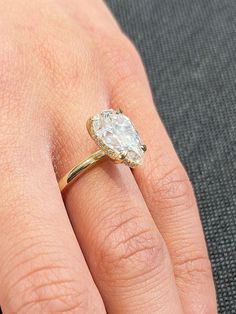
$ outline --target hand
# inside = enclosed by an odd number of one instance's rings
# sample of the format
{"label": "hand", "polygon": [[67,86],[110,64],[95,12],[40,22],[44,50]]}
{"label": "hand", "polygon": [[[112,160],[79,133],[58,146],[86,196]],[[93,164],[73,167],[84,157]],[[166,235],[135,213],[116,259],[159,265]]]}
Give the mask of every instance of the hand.
{"label": "hand", "polygon": [[[135,48],[121,32],[117,24],[101,0],[36,0],[6,1],[0,0],[1,41],[0,54],[0,145],[1,149],[0,166],[1,175],[0,194],[0,303],[4,313],[30,314],[35,313],[151,313],[216,313],[215,294],[210,265],[196,203],[190,182],[178,158],[155,109],[143,67]],[[87,134],[85,125],[88,117],[108,107],[120,107],[134,122],[148,148],[144,165],[135,169],[132,173],[128,167],[107,161],[89,171],[71,186],[65,194],[64,204],[56,181],[81,160],[96,150],[96,146]]]}

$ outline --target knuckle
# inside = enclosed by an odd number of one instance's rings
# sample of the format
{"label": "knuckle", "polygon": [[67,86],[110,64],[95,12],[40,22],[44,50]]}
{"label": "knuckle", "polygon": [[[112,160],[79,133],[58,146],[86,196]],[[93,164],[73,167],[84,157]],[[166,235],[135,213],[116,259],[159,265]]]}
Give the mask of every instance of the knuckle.
{"label": "knuckle", "polygon": [[18,297],[11,306],[16,313],[45,313],[68,312],[73,313],[86,308],[87,306],[86,301],[86,297],[83,292],[79,291],[77,288],[77,280],[72,277],[67,268],[57,265],[46,265],[42,266],[34,267],[20,278],[11,288],[11,295],[18,295]]}
{"label": "knuckle", "polygon": [[171,168],[167,170],[165,169],[161,174],[160,168],[156,167],[152,168],[147,175],[147,179],[148,185],[152,191],[151,196],[158,205],[162,207],[166,207],[174,209],[177,207],[191,208],[195,202],[194,192],[190,181],[187,174],[181,164],[176,166],[171,166]]}
{"label": "knuckle", "polygon": [[[96,73],[95,62],[95,50],[92,43],[86,38],[81,38],[81,41],[71,35],[73,34],[69,34],[66,44],[58,42],[58,38],[51,38],[46,43],[43,39],[36,41],[33,48],[36,60],[42,71],[47,78],[48,82],[55,92],[56,93],[63,93],[68,97],[67,93],[69,89],[71,93],[72,91],[79,86],[86,76]],[[73,42],[73,45],[70,43]]]}
{"label": "knuckle", "polygon": [[[106,37],[103,41],[102,47],[100,48],[102,52],[102,58],[105,69],[108,71],[111,83],[111,87],[114,92],[125,86],[127,83],[131,84],[137,84],[140,78],[140,74],[143,75],[143,67],[142,63],[141,58],[137,50],[131,41],[124,35],[121,32],[115,39],[110,37]],[[104,44],[105,39],[106,44]]]}
{"label": "knuckle", "polygon": [[152,274],[156,269],[157,265],[162,264],[165,256],[165,250],[163,241],[161,237],[159,237],[156,231],[147,225],[145,226],[144,217],[136,216],[131,208],[113,218],[109,228],[110,229],[105,231],[105,235],[100,240],[98,251],[99,253],[97,261],[98,273],[103,277],[117,281],[126,279],[126,280]]}
{"label": "knuckle", "polygon": [[211,263],[207,255],[200,255],[200,254],[196,256],[196,253],[192,253],[192,257],[191,255],[185,258],[182,257],[180,262],[175,263],[174,268],[175,275],[178,281],[183,281],[186,285],[186,282],[193,284],[201,283],[206,280],[212,281],[212,274]]}
{"label": "knuckle", "polygon": [[[127,64],[131,65],[135,63],[141,63],[141,59],[138,52],[136,48],[129,38],[127,36],[120,32],[117,36],[111,36],[107,36],[103,37],[101,45],[104,47],[101,47],[105,60],[110,59],[113,61],[114,66],[119,65],[124,61],[127,66]],[[105,41],[106,45],[103,45]]]}
{"label": "knuckle", "polygon": [[16,313],[30,313],[56,313],[60,312],[67,313],[79,313],[83,310],[84,311],[86,311],[86,307],[81,305],[78,300],[79,295],[75,293],[65,294],[65,295],[56,293],[55,296],[50,296],[40,297],[34,300],[27,301],[23,304],[17,309]]}
{"label": "knuckle", "polygon": [[117,64],[115,63],[116,66],[120,66],[118,67],[122,69],[120,70],[126,72],[129,65],[130,69],[131,67],[135,72],[139,69],[142,63],[141,58],[136,48],[129,38],[128,38],[124,35],[122,35],[117,43],[116,49],[113,50],[113,57],[116,57]]}
{"label": "knuckle", "polygon": [[[54,91],[56,97],[60,93],[68,97],[68,90],[75,90],[84,79],[84,77],[96,72],[95,59],[96,61],[96,51],[94,43],[88,38],[84,36],[78,39],[78,34],[69,31],[63,42],[52,28],[46,37],[42,31],[38,32],[36,37],[33,28],[28,27],[22,30],[17,39],[10,33],[5,35],[1,34],[0,65],[0,99],[9,100],[10,97],[12,105],[14,104],[15,110],[20,110],[19,105],[20,99],[26,96],[26,91],[30,93],[32,87],[36,90],[40,87],[47,93]],[[49,20],[47,27],[51,28]]]}

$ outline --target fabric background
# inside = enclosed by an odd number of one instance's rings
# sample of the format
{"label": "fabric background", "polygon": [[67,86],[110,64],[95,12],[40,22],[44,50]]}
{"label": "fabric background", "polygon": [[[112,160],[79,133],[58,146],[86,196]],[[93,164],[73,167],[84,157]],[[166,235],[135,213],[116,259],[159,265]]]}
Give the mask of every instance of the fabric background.
{"label": "fabric background", "polygon": [[108,4],[119,21],[123,29],[136,44],[146,66],[157,108],[167,128],[179,155],[186,168],[193,183],[198,201],[206,238],[212,263],[218,296],[219,313],[236,313],[236,0],[108,0]]}

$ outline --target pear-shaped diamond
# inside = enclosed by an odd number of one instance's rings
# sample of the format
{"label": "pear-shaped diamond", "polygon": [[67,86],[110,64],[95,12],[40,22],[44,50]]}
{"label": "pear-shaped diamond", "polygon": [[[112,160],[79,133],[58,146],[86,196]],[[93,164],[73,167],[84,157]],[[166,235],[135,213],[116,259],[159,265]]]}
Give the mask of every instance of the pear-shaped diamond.
{"label": "pear-shaped diamond", "polygon": [[132,123],[128,117],[119,111],[114,110],[110,109],[111,110],[105,110],[98,114],[93,117],[91,121],[91,125],[93,137],[98,144],[104,149],[109,151],[111,156],[114,159],[122,159],[130,166],[134,166],[142,164],[144,155],[144,147],[141,142],[140,136]]}

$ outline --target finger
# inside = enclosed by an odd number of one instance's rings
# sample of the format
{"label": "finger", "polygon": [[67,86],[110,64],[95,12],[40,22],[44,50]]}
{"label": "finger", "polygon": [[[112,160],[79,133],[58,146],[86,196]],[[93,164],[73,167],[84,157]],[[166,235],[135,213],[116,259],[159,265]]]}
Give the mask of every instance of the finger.
{"label": "finger", "polygon": [[[181,307],[170,260],[164,241],[160,235],[143,199],[129,168],[123,165],[118,166],[107,160],[84,174],[65,191],[64,200],[73,226],[92,274],[104,301],[108,313],[143,313],[147,312],[156,313],[182,313]],[[70,113],[69,125],[75,126],[65,132],[58,137],[64,138],[64,150],[71,159],[65,158],[67,171],[74,165],[76,160],[81,159],[94,151],[95,147],[88,135],[84,125],[83,131],[76,123],[78,115],[81,120],[87,120],[82,110],[78,109],[77,113]],[[59,163],[58,172],[63,175],[64,170]],[[85,108],[90,107],[85,105],[88,98],[84,96],[83,103]],[[91,110],[91,115],[96,109],[96,104]],[[68,123],[68,116],[63,119]]]}
{"label": "finger", "polygon": [[104,61],[105,73],[109,73],[111,80],[111,96],[113,106],[118,106],[131,116],[141,133],[148,148],[144,165],[134,170],[134,175],[156,223],[166,242],[172,258],[178,288],[184,308],[187,313],[198,313],[203,309],[213,314],[216,310],[215,293],[210,264],[195,198],[190,182],[178,158],[163,126],[155,111],[147,81],[141,63],[137,54],[131,46],[124,40],[123,45],[113,43],[112,59]]}
{"label": "finger", "polygon": [[29,118],[29,122],[24,114],[20,131],[8,124],[7,128],[0,137],[1,154],[0,161],[1,180],[0,189],[0,253],[0,305],[4,313],[53,313],[64,312],[77,313],[81,311],[88,313],[105,313],[104,305],[90,274],[73,232],[61,198],[47,149],[47,145],[40,135],[36,134],[31,130],[38,129]]}
{"label": "finger", "polygon": [[[85,30],[90,32],[95,40],[96,34],[100,31],[106,32],[111,30],[118,31],[119,27],[116,21],[111,14],[109,10],[102,0],[87,0],[84,6],[84,0],[70,0],[69,2],[66,0],[61,0],[58,2],[62,7],[63,13],[67,12],[72,19],[78,24],[82,26]],[[96,21],[96,27],[94,27],[94,21]]]}

